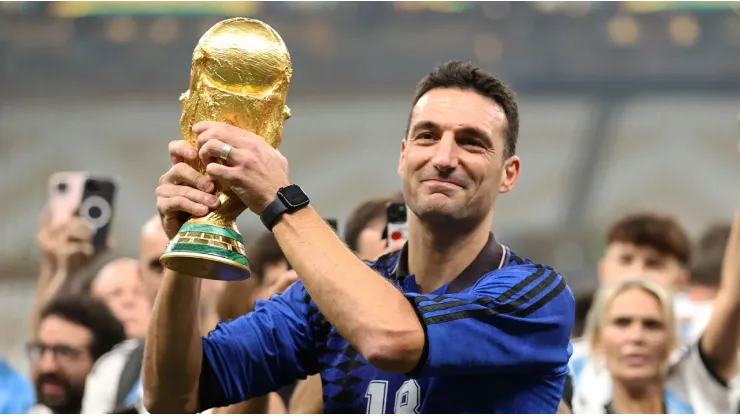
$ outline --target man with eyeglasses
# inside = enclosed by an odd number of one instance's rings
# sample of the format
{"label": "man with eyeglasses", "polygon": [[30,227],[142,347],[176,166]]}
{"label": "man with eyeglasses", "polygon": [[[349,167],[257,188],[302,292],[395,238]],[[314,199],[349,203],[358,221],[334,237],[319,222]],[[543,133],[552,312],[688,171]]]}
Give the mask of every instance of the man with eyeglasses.
{"label": "man with eyeglasses", "polygon": [[80,413],[86,378],[96,360],[126,338],[123,325],[116,319],[104,303],[98,300],[78,295],[70,295],[54,299],[46,305],[42,312],[38,331],[34,340],[28,344],[28,351],[31,362],[31,375],[36,388],[37,404],[29,413],[65,413],[69,414]]}

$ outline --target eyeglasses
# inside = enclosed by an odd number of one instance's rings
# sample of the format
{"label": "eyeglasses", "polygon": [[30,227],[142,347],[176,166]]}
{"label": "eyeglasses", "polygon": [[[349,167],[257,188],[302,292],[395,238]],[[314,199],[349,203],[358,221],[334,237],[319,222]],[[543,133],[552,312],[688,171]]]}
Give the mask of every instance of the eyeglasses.
{"label": "eyeglasses", "polygon": [[82,348],[66,345],[62,345],[58,344],[54,345],[48,345],[38,342],[32,342],[27,344],[27,350],[30,361],[34,363],[39,361],[47,350],[51,351],[54,358],[59,362],[72,362],[81,356],[88,348],[86,347]]}

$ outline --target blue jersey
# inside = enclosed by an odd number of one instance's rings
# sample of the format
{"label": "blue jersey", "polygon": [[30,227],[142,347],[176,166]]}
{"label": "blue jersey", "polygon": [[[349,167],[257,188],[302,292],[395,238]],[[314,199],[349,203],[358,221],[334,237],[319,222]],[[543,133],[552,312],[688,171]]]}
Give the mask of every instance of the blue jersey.
{"label": "blue jersey", "polygon": [[409,374],[390,373],[373,367],[324,317],[299,281],[269,301],[259,301],[253,312],[219,326],[202,340],[203,360],[200,383],[199,400],[201,410],[235,403],[276,390],[280,387],[319,372],[323,386],[324,413],[555,413],[561,397],[572,350],[569,340],[574,317],[574,299],[563,278],[552,268],[519,258],[491,236],[486,246],[472,263],[453,281],[428,294],[420,294],[413,275],[407,274],[405,249],[382,257],[370,266],[401,290],[416,309],[425,331],[425,346],[419,365]]}
{"label": "blue jersey", "polygon": [[0,357],[0,414],[25,414],[31,409],[36,402],[35,391],[29,379],[14,369]]}

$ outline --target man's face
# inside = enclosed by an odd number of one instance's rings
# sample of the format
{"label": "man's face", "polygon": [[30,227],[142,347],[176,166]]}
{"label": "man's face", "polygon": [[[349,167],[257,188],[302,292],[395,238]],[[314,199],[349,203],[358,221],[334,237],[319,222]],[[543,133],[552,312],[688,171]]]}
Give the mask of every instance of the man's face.
{"label": "man's face", "polygon": [[600,282],[605,285],[610,285],[622,280],[634,278],[650,278],[672,291],[679,291],[685,283],[687,275],[686,271],[675,257],[659,252],[651,247],[639,246],[626,242],[612,242],[607,248],[599,266]]}
{"label": "man's face", "polygon": [[92,295],[103,300],[113,313],[125,327],[127,338],[141,337],[145,335],[148,324],[151,306],[150,301],[144,292],[143,283],[140,275],[141,271],[137,262],[131,259],[120,259],[108,265],[96,276],[91,288]]}
{"label": "man's face", "polygon": [[148,226],[142,234],[140,242],[139,260],[141,269],[141,276],[146,294],[152,304],[155,299],[162,281],[164,270],[159,262],[159,258],[164,251],[169,241],[161,225],[157,224],[157,226]]}
{"label": "man's face", "polygon": [[413,108],[410,120],[408,137],[402,142],[399,171],[404,183],[404,198],[411,211],[423,221],[442,223],[449,219],[470,219],[477,222],[490,215],[497,195],[512,189],[518,176],[520,163],[518,157],[512,156],[504,161],[506,117],[501,107],[492,100],[472,91],[444,88],[431,90],[422,97]]}
{"label": "man's face", "polygon": [[48,407],[55,413],[79,413],[85,385],[85,380],[93,365],[93,358],[89,350],[94,336],[87,328],[68,321],[58,316],[50,315],[41,321],[37,340],[29,345],[29,354],[31,358],[31,375],[35,384],[38,402]]}

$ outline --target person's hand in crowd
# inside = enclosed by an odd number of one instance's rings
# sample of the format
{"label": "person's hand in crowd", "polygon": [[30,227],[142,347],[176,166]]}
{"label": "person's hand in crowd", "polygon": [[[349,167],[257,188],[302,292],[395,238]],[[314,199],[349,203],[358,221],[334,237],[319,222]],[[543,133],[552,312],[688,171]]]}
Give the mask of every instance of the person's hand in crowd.
{"label": "person's hand in crowd", "polygon": [[[379,258],[385,255],[402,249],[407,240],[405,239],[401,239],[394,241],[390,242],[388,246],[378,257]],[[382,240],[385,242],[388,240]],[[375,259],[372,260],[377,260],[377,258]]]}
{"label": "person's hand in crowd", "polygon": [[84,220],[77,216],[72,216],[66,220],[53,222],[48,207],[43,210],[40,217],[37,235],[37,242],[42,255],[42,261],[47,263],[55,275],[62,274],[69,276],[87,266],[96,253],[92,245],[93,231]]}
{"label": "person's hand in crowd", "polygon": [[157,199],[157,208],[165,231],[169,238],[174,238],[182,225],[190,216],[203,217],[220,205],[219,199],[215,196],[216,190],[215,182],[207,176],[201,174],[193,167],[198,165],[198,153],[188,142],[181,140],[177,140],[169,143],[169,150],[172,166],[164,175],[160,177],[159,184],[155,192]]}
{"label": "person's hand in crowd", "polygon": [[[202,122],[194,125],[192,130],[198,135],[196,145],[201,159],[205,165],[208,175],[229,187],[245,204],[250,210],[259,215],[267,205],[273,201],[279,189],[290,184],[288,180],[288,160],[273,148],[260,136],[225,123],[215,122]],[[223,159],[224,149],[232,146]]]}
{"label": "person's hand in crowd", "polygon": [[39,323],[40,311],[49,300],[58,294],[61,289],[68,284],[70,278],[89,265],[96,254],[92,244],[93,230],[84,220],[76,216],[72,216],[65,220],[53,221],[50,209],[47,205],[43,210],[39,218],[37,233],[37,243],[41,253],[40,273],[37,280],[36,297],[31,322],[31,333],[36,333]]}

